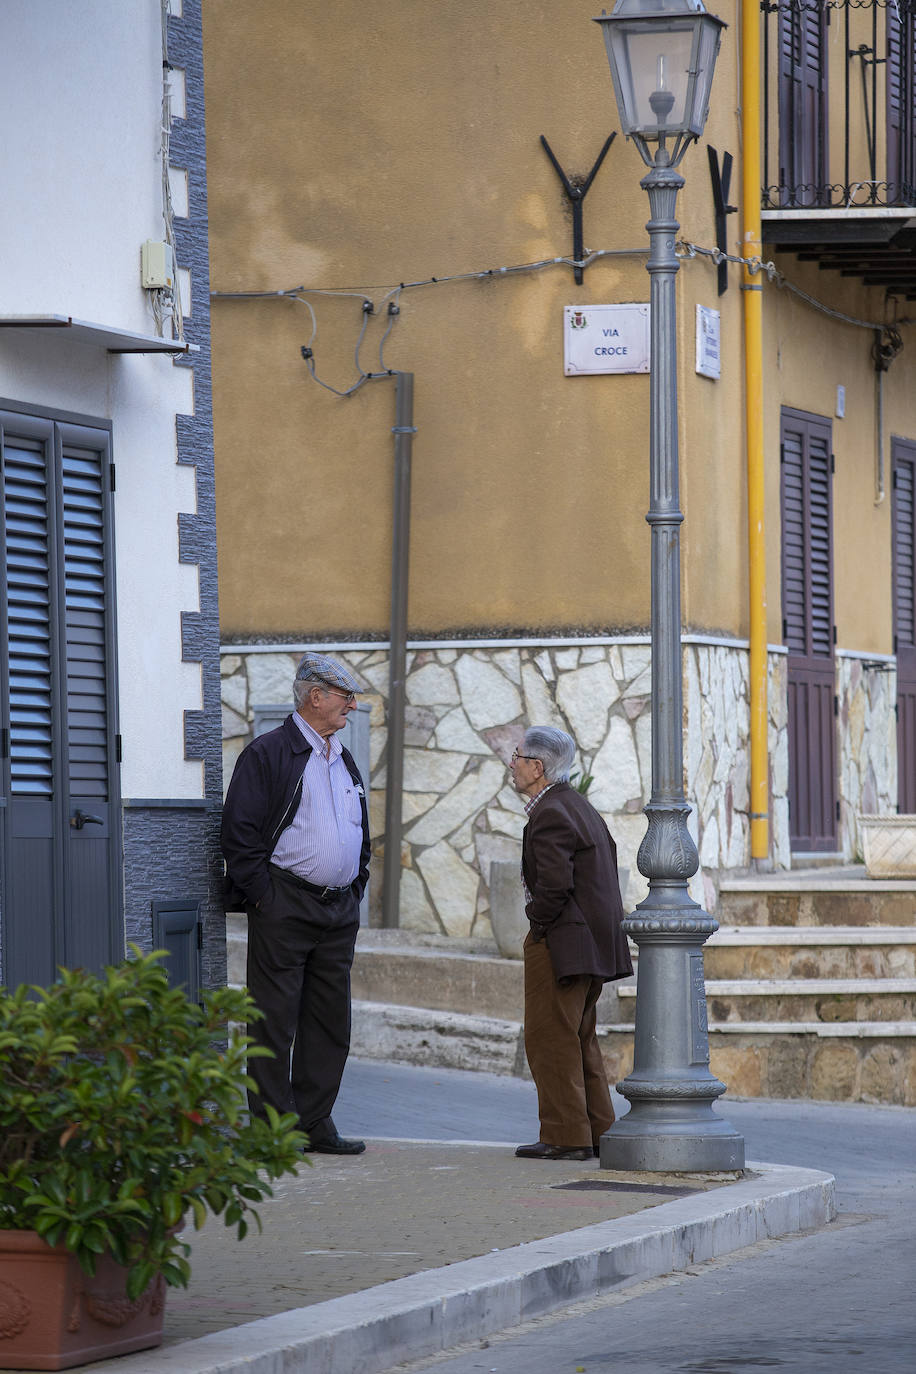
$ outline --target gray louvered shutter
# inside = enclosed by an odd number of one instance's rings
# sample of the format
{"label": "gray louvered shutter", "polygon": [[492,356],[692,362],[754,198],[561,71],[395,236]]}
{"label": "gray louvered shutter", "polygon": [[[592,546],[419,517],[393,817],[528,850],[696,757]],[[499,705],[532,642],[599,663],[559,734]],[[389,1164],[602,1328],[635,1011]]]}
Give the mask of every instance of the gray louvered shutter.
{"label": "gray louvered shutter", "polygon": [[2,438],[0,608],[7,635],[0,637],[0,691],[4,748],[0,768],[7,801],[0,813],[3,847],[0,946],[3,979],[11,983],[52,981],[57,965],[98,967],[122,953],[119,793],[116,764],[116,710],[113,587],[110,530],[110,441],[107,429],[10,411],[0,412]]}
{"label": "gray louvered shutter", "polygon": [[53,793],[52,682],[52,594],[49,565],[51,511],[43,446],[19,441],[17,445],[4,448],[3,493],[6,527],[5,553],[7,592],[9,709],[10,790],[12,794],[49,798]]}
{"label": "gray louvered shutter", "polygon": [[66,647],[67,750],[70,793],[85,798],[108,799],[108,715],[106,681],[106,601],[103,454],[64,445],[62,453],[62,485]]}

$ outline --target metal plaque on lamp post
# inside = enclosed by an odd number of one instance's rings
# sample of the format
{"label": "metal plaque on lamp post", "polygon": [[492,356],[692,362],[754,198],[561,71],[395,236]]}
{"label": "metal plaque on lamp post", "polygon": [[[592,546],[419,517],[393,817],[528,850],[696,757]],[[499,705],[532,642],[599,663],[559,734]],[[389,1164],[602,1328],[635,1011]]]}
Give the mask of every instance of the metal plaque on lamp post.
{"label": "metal plaque on lamp post", "polygon": [[650,381],[651,646],[652,795],[645,809],[648,825],[636,862],[649,883],[649,895],[623,923],[639,950],[633,1071],[617,1087],[631,1107],[600,1140],[600,1163],[603,1168],[661,1171],[718,1171],[744,1168],[744,1139],[713,1108],[726,1086],[710,1073],[702,946],[718,925],[689,895],[688,882],[700,865],[687,822],[690,811],[683,784],[680,574],[680,529],[676,368],[676,196],[684,181],[676,169],[687,148],[703,131],[723,22],[706,11],[700,0],[619,0],[612,14],[600,16],[623,131],[636,145],[649,171],[640,183],[649,195],[651,357]]}

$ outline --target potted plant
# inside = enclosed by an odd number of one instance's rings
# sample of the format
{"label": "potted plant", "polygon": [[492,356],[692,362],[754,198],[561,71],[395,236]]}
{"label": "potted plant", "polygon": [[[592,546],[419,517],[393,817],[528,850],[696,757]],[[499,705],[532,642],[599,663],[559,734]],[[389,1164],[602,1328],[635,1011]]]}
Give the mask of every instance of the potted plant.
{"label": "potted plant", "polygon": [[229,1023],[244,1022],[256,1014],[246,992],[227,988],[206,994],[202,1006],[189,1002],[181,989],[170,987],[158,953],[144,955],[134,947],[130,959],[99,974],[64,970],[49,988],[0,989],[0,1368],[57,1369],[161,1343],[165,1285],[186,1285],[191,1271],[180,1229],[187,1218],[199,1229],[209,1213],[219,1215],[243,1237],[251,1220],[261,1225],[252,1205],[271,1195],[270,1180],[295,1170],[305,1142],[292,1115],[281,1117],[268,1106],[266,1120],[248,1118],[243,1096],[246,1054],[257,1053],[246,1036],[229,1036]]}

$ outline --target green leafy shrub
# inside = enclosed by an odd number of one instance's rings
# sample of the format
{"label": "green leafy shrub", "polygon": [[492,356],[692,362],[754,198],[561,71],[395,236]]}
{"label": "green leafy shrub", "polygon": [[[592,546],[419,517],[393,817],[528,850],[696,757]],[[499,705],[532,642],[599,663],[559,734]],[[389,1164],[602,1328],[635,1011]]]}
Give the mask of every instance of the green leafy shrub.
{"label": "green leafy shrub", "polygon": [[268,1121],[248,1117],[243,1095],[246,1054],[269,1052],[249,1047],[248,1036],[228,1037],[229,1022],[246,1022],[258,1014],[244,991],[225,989],[206,994],[204,1007],[189,1002],[181,990],[170,988],[158,953],[143,955],[135,948],[131,958],[98,974],[62,970],[59,981],[47,988],[0,989],[0,1229],[34,1230],[52,1245],[62,1244],[91,1275],[97,1254],[108,1253],[128,1269],[128,1297],[137,1297],[160,1272],[169,1285],[187,1286],[190,1250],[175,1230],[187,1216],[199,1230],[209,1213],[219,1215],[244,1238],[249,1222],[261,1223],[252,1205],[272,1195],[269,1180],[294,1172],[305,1142],[293,1115],[280,1116],[267,1105]]}
{"label": "green leafy shrub", "polygon": [[569,783],[572,788],[584,796],[587,795],[589,789],[594,779],[593,774],[585,773],[580,777],[577,769],[570,774]]}

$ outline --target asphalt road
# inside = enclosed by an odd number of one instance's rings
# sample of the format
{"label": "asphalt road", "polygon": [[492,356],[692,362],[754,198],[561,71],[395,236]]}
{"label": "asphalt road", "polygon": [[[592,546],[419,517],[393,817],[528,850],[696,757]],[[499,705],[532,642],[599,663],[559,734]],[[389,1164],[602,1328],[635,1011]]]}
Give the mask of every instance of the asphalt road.
{"label": "asphalt road", "polygon": [[[726,1097],[718,1108],[745,1136],[747,1159],[825,1169],[837,1177],[838,1223],[820,1232],[764,1243],[681,1275],[662,1278],[527,1324],[479,1346],[399,1368],[450,1374],[740,1374],[766,1369],[795,1374],[912,1374],[916,1369],[916,1110],[813,1102],[732,1101]],[[432,1140],[458,1139],[521,1142],[538,1138],[534,1089],[530,1083],[498,1076],[350,1061],[334,1118],[341,1133]]]}

